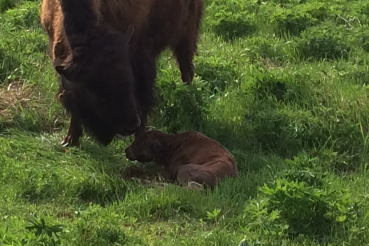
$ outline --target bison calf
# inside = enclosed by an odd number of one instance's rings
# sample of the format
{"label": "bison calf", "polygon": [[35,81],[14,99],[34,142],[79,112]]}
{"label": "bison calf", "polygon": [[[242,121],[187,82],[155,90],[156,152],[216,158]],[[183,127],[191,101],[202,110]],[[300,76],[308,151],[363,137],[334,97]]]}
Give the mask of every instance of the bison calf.
{"label": "bison calf", "polygon": [[238,170],[233,157],[229,152],[218,143],[204,135],[198,132],[187,132],[176,135],[163,133],[159,131],[150,131],[143,134],[139,137],[125,150],[126,156],[129,160],[137,160],[141,162],[148,162],[153,161],[165,166],[172,180],[177,180],[182,185],[186,185],[190,182],[194,182],[207,185],[212,189],[218,184],[218,181],[223,179],[227,176],[235,177],[238,176]]}

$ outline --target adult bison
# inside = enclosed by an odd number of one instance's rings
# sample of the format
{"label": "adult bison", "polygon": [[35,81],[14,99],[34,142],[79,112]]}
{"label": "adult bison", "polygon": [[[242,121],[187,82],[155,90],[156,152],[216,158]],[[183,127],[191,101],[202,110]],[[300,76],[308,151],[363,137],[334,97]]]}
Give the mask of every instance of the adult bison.
{"label": "adult bison", "polygon": [[97,141],[105,145],[109,144],[115,135],[126,136],[136,133],[136,137],[144,131],[147,117],[153,105],[153,90],[156,74],[156,58],[167,47],[171,48],[179,64],[182,81],[190,85],[194,76],[193,58],[196,51],[196,46],[200,24],[203,13],[203,0],[48,0],[43,0],[41,10],[41,24],[48,35],[50,48],[50,55],[59,78],[59,89],[57,97],[67,111],[71,113],[71,120],[67,134],[61,143],[65,146],[74,146],[79,144],[79,139],[82,135],[82,126],[95,137]]}

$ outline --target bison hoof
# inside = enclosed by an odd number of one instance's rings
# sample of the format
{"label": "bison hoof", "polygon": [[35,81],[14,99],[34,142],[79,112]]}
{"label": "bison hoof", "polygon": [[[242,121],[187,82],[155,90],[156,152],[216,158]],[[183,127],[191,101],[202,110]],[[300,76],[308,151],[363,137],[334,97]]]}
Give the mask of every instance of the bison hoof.
{"label": "bison hoof", "polygon": [[79,145],[79,141],[77,140],[78,141],[74,141],[74,140],[71,136],[67,136],[62,140],[61,145],[64,147],[74,147]]}

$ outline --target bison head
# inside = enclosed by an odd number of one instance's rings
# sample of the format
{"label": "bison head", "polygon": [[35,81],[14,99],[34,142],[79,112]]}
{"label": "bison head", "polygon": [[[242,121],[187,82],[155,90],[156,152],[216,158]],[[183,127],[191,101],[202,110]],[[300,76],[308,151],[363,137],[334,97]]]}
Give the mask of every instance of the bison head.
{"label": "bison head", "polygon": [[[130,62],[129,43],[133,33],[133,28],[129,28],[128,33],[120,33],[102,28],[97,28],[90,32],[88,38],[82,37],[76,41],[77,37],[72,37],[74,46],[71,46],[72,55],[69,62],[56,60],[54,62],[54,67],[60,77],[60,86],[64,90],[61,99],[62,104],[71,112],[79,115],[87,128],[101,140],[107,135],[118,135],[127,136],[133,134],[141,123],[139,110],[134,83],[134,78]],[[105,139],[103,142],[110,141]]]}
{"label": "bison head", "polygon": [[168,152],[163,140],[165,134],[161,132],[157,131],[149,131],[142,134],[136,139],[134,141],[125,151],[127,158],[132,161],[136,160],[142,162],[148,162],[152,161],[163,162],[168,156]]}

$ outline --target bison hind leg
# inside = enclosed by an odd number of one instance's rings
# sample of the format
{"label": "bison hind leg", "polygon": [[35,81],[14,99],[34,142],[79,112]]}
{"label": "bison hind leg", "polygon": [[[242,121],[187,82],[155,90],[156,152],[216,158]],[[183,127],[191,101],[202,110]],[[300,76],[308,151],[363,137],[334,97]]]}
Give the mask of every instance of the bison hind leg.
{"label": "bison hind leg", "polygon": [[194,68],[193,59],[196,52],[196,39],[193,40],[189,38],[185,38],[181,40],[173,47],[173,52],[176,58],[179,65],[179,68],[181,72],[181,78],[184,84],[188,84],[188,85],[192,84],[192,83],[194,76]]}
{"label": "bison hind leg", "polygon": [[189,15],[185,25],[182,30],[181,34],[178,36],[180,37],[172,47],[175,56],[178,62],[181,73],[181,78],[184,84],[191,85],[194,77],[194,68],[193,59],[197,51],[197,45],[201,21],[203,14],[204,6],[202,0],[197,1],[189,1]]}

